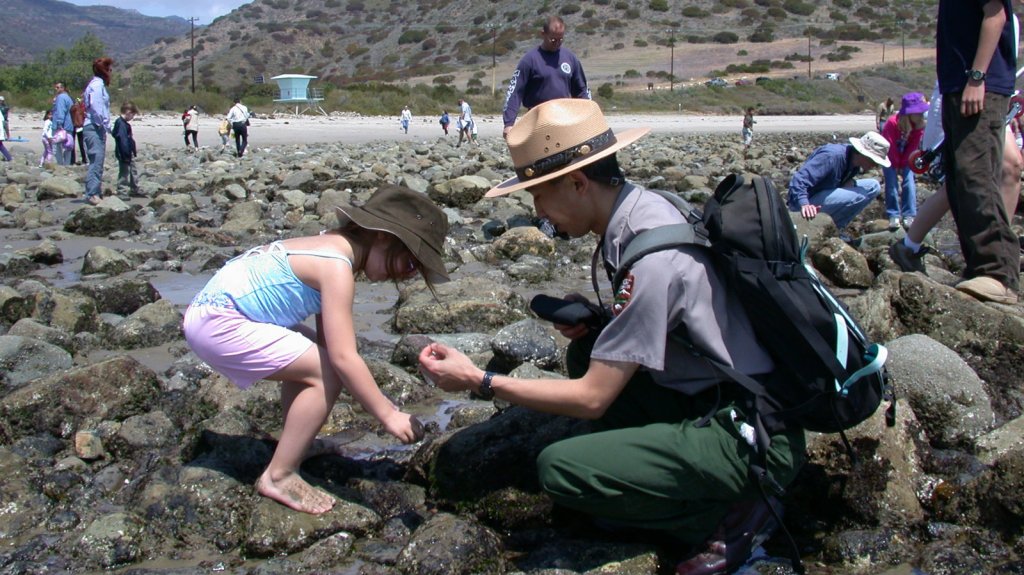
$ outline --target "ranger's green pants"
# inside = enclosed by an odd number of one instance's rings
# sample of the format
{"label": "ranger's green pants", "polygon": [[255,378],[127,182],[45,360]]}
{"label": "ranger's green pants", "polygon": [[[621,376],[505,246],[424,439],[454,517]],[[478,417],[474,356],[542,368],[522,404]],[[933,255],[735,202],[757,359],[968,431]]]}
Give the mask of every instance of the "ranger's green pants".
{"label": "ranger's green pants", "polygon": [[[719,386],[723,393],[716,412],[707,426],[697,428],[696,423],[715,408],[714,392],[694,398],[655,384],[646,372],[637,372],[595,427],[598,431],[558,442],[547,447],[537,459],[541,486],[558,504],[629,527],[660,530],[692,545],[708,539],[733,503],[760,497],[760,492],[749,476],[749,464],[759,462],[755,451],[738,432],[745,417],[728,382]],[[772,478],[783,487],[792,481],[805,458],[805,442],[802,429],[772,435],[767,465]],[[587,367],[590,347],[587,343],[575,342],[569,347],[569,374],[577,378]]]}

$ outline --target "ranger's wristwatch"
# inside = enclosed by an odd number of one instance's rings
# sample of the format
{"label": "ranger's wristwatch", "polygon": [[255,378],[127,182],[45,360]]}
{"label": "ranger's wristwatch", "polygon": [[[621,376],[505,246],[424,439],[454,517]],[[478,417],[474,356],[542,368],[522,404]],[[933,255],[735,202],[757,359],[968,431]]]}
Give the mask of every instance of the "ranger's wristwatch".
{"label": "ranger's wristwatch", "polygon": [[489,400],[493,399],[495,394],[492,385],[492,378],[496,375],[494,372],[486,371],[483,377],[482,382],[476,394],[479,397],[484,400]]}
{"label": "ranger's wristwatch", "polygon": [[986,78],[986,72],[979,70],[966,70],[966,73],[970,81],[983,82]]}

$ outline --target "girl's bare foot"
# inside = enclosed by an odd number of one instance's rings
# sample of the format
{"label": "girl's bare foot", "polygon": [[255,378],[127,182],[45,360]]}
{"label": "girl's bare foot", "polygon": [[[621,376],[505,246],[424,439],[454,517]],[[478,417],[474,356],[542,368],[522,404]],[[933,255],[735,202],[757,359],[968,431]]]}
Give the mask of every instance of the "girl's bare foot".
{"label": "girl's bare foot", "polygon": [[272,479],[269,471],[264,471],[256,483],[256,489],[259,494],[269,498],[295,510],[312,514],[320,514],[331,510],[335,503],[335,499],[328,494],[310,485],[296,472],[291,472],[276,481]]}

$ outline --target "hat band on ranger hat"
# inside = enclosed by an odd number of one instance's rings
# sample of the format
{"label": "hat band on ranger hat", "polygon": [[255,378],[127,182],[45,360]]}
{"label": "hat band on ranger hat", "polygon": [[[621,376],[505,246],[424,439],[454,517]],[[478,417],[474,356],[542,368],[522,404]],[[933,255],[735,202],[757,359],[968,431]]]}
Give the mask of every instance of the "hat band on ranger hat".
{"label": "hat band on ranger hat", "polygon": [[527,166],[517,167],[515,171],[519,181],[524,182],[536,178],[542,177],[569,165],[578,159],[584,158],[592,154],[600,152],[617,143],[613,130],[609,129],[604,132],[595,136],[576,146],[538,160]]}

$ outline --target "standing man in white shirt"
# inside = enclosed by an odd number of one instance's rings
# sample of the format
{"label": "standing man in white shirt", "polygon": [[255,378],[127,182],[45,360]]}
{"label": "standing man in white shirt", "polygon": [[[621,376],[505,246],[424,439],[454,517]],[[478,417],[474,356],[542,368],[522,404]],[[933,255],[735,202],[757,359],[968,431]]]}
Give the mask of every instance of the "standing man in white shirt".
{"label": "standing man in white shirt", "polygon": [[235,139],[237,157],[241,158],[246,150],[248,138],[248,130],[250,113],[246,106],[241,103],[240,98],[235,98],[234,104],[228,113],[227,119],[231,124]]}

